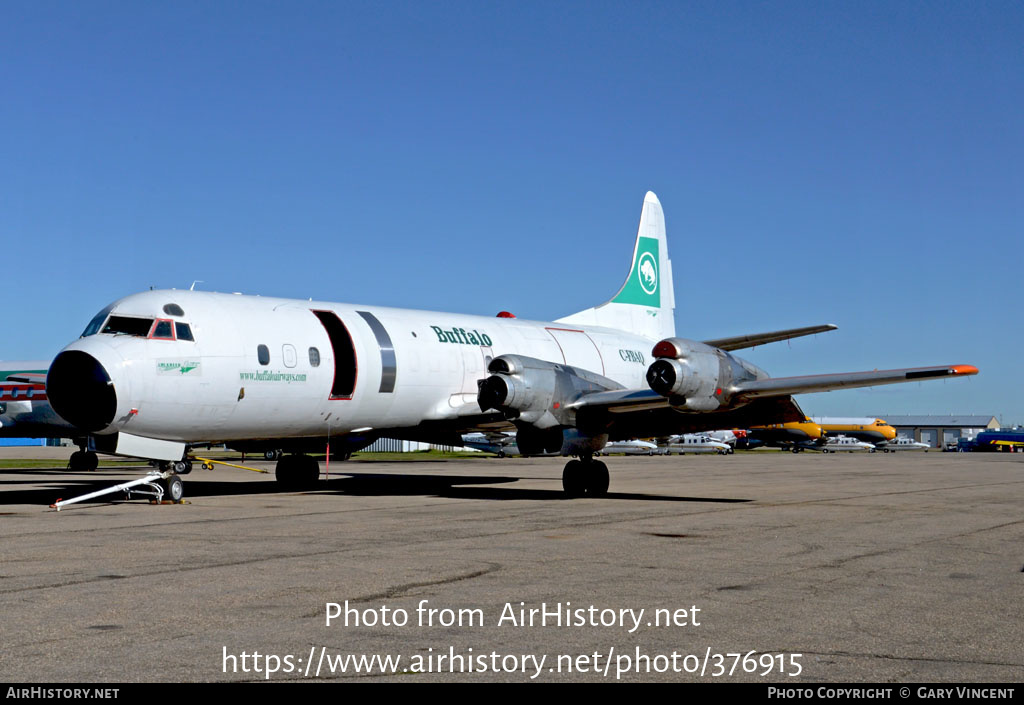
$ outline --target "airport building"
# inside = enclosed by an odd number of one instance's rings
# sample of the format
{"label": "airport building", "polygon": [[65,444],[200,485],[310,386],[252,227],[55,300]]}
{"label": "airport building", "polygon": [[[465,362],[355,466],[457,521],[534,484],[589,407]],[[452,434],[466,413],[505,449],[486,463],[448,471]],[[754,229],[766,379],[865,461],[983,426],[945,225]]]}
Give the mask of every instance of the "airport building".
{"label": "airport building", "polygon": [[[364,449],[364,452],[413,452],[431,450],[451,451],[455,448],[451,446],[432,444],[388,438],[380,438],[371,445]],[[465,450],[460,447],[459,450]]]}
{"label": "airport building", "polygon": [[912,439],[916,441],[926,443],[935,448],[944,447],[949,443],[957,443],[961,438],[970,439],[985,430],[999,428],[999,423],[995,416],[989,415],[883,415],[878,416],[896,429],[898,436]]}

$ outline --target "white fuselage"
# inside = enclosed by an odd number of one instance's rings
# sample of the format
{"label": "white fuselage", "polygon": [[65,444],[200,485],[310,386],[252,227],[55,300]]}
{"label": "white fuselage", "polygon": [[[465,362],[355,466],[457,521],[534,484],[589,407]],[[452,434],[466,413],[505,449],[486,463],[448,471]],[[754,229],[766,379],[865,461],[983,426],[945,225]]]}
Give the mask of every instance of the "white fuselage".
{"label": "white fuselage", "polygon": [[[332,303],[188,291],[164,290],[132,295],[114,304],[106,323],[97,323],[97,332],[81,337],[64,350],[85,353],[102,365],[116,394],[116,411],[94,433],[121,432],[151,438],[185,442],[336,435],[357,431],[413,427],[425,422],[457,418],[476,404],[477,381],[485,377],[488,362],[499,354],[514,353],[578,367],[603,375],[628,388],[642,388],[653,340],[609,329],[501,318]],[[163,320],[188,325],[193,340],[136,333],[110,333],[129,318]],[[164,312],[171,303],[183,312],[180,316]]]}

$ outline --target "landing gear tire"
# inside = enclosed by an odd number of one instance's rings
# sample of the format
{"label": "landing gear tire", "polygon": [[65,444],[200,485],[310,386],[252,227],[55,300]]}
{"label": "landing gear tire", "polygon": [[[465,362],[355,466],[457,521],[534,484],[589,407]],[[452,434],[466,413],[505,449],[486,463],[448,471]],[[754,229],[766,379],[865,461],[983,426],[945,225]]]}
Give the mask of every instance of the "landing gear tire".
{"label": "landing gear tire", "polygon": [[607,466],[602,461],[588,460],[572,460],[567,463],[563,471],[563,488],[567,497],[576,498],[585,496],[594,497],[601,497],[607,494],[610,479]]}
{"label": "landing gear tire", "polygon": [[164,500],[169,500],[176,503],[182,500],[184,493],[183,480],[177,475],[172,475],[161,482],[164,490]]}
{"label": "landing gear tire", "polygon": [[497,456],[498,458],[502,458],[506,457],[506,453],[505,455],[504,451],[498,451]]}
{"label": "landing gear tire", "polygon": [[827,454],[831,452],[829,449],[825,448],[823,448],[822,451],[822,453]]}
{"label": "landing gear tire", "polygon": [[571,498],[582,497],[586,492],[586,479],[583,461],[577,460],[571,460],[566,465],[563,471],[562,479],[563,489],[567,497]]}
{"label": "landing gear tire", "polygon": [[306,490],[315,488],[320,476],[319,464],[317,460],[307,455],[290,455],[279,458],[275,470],[275,478],[283,490]]}
{"label": "landing gear tire", "polygon": [[174,463],[173,468],[174,472],[180,475],[185,475],[191,473],[192,469],[192,462],[188,460],[183,460]]}
{"label": "landing gear tire", "polygon": [[276,449],[274,450],[268,450],[264,452],[264,458],[269,461],[279,460],[281,458],[282,452]]}
{"label": "landing gear tire", "polygon": [[76,451],[70,456],[68,466],[70,470],[74,472],[91,471],[95,471],[98,466],[98,457],[93,451]]}
{"label": "landing gear tire", "polygon": [[584,465],[587,471],[586,477],[586,492],[587,496],[600,497],[607,495],[610,480],[607,466],[602,461],[593,461]]}

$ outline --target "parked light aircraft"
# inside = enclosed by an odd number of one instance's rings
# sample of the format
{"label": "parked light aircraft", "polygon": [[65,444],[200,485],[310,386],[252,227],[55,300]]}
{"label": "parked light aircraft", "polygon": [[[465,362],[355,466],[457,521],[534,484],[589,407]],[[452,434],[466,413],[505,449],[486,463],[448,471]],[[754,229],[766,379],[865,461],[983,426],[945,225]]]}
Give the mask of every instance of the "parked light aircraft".
{"label": "parked light aircraft", "polygon": [[888,443],[883,449],[885,453],[900,451],[922,451],[926,452],[932,448],[926,443],[918,442],[911,438],[903,437],[898,437]]}
{"label": "parked light aircraft", "polygon": [[482,451],[496,454],[500,459],[507,456],[520,454],[514,434],[497,432],[490,433],[477,433],[463,434],[459,445]]}
{"label": "parked light aircraft", "polygon": [[[606,455],[612,454],[637,455],[645,455],[650,456],[667,454],[665,450],[659,448],[657,444],[653,442],[642,440],[622,440],[618,441],[609,441],[599,453]],[[600,454],[595,450],[595,455]]]}
{"label": "parked light aircraft", "polygon": [[731,351],[835,329],[824,325],[699,342],[675,337],[673,278],[661,205],[653,193],[646,194],[629,273],[621,289],[606,303],[551,322],[193,291],[159,290],[130,295],[100,310],[78,339],[60,351],[49,369],[46,391],[58,415],[94,436],[96,449],[174,463],[185,461],[190,444],[213,441],[266,443],[289,452],[277,462],[276,476],[284,487],[309,487],[319,479],[319,463],[307,453],[326,444],[358,450],[381,436],[454,445],[465,432],[515,429],[520,450],[528,455],[544,451],[576,456],[563,469],[563,487],[569,496],[606,494],[609,480],[607,466],[592,458],[608,441],[804,420],[791,394],[977,374],[977,369],[965,364],[774,379]]}
{"label": "parked light aircraft", "polygon": [[689,453],[699,454],[710,453],[716,453],[721,455],[732,454],[734,449],[725,442],[715,440],[707,434],[698,434],[684,434],[671,438],[666,448],[668,454],[675,453],[682,455]]}
{"label": "parked light aircraft", "polygon": [[825,454],[844,451],[862,451],[875,452],[876,448],[872,443],[861,441],[853,437],[838,435],[838,436],[829,436],[826,445],[820,447],[820,450]]}

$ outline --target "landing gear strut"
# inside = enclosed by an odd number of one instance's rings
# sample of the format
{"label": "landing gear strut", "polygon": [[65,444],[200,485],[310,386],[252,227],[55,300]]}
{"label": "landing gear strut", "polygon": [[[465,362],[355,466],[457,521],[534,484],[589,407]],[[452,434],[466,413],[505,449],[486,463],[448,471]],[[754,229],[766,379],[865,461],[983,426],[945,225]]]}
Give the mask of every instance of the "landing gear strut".
{"label": "landing gear strut", "polygon": [[606,496],[609,485],[609,474],[607,466],[603,462],[595,460],[591,457],[586,457],[569,461],[564,468],[562,477],[563,489],[569,498],[585,496],[596,497]]}
{"label": "landing gear strut", "polygon": [[320,470],[318,460],[307,455],[287,455],[280,458],[277,463],[275,470],[275,477],[282,488],[288,490],[304,490],[314,488],[319,480],[320,476]]}

